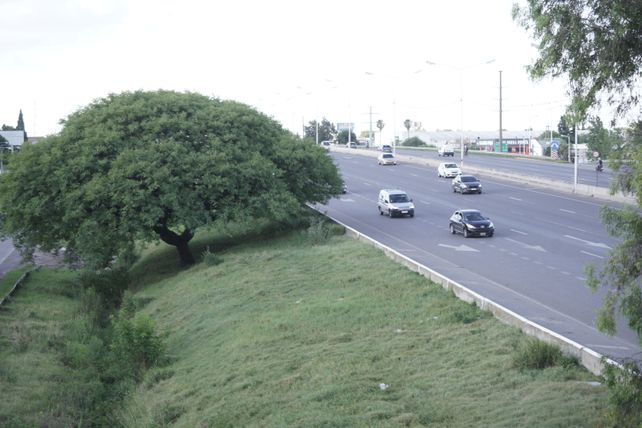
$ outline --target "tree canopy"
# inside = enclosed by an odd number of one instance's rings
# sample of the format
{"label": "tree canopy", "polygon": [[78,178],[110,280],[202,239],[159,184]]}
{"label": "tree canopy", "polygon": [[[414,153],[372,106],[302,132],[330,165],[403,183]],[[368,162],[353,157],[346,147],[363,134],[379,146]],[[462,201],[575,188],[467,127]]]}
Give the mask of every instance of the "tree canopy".
{"label": "tree canopy", "polygon": [[[337,134],[336,128],[333,123],[330,122],[324,117],[318,125],[318,142],[325,141],[334,141]],[[309,121],[309,125],[304,127],[305,134],[304,137],[311,139],[316,142],[317,140],[317,120]]]}
{"label": "tree canopy", "polygon": [[601,96],[605,95],[609,103],[616,107],[616,113],[620,115],[639,103],[642,56],[642,8],[639,1],[621,0],[528,0],[522,9],[516,4],[513,9],[513,17],[526,29],[531,31],[538,44],[539,56],[529,69],[532,77],[539,78],[549,75],[554,77],[565,75],[569,78],[572,101],[572,110],[580,119],[585,117],[588,110],[600,105]]}
{"label": "tree canopy", "polygon": [[216,222],[257,216],[286,220],[297,213],[305,203],[323,202],[341,193],[342,181],[334,164],[324,149],[300,140],[271,119],[238,102],[214,99],[197,94],[166,91],[147,92],[140,91],[109,95],[73,113],[64,121],[61,132],[33,145],[27,144],[12,162],[11,173],[2,175],[0,185],[1,231],[20,245],[28,248],[38,245],[48,250],[62,246],[92,266],[107,266],[116,256],[132,249],[136,242],[151,242],[159,239],[177,248],[182,263],[189,264],[195,261],[187,245],[196,229]]}

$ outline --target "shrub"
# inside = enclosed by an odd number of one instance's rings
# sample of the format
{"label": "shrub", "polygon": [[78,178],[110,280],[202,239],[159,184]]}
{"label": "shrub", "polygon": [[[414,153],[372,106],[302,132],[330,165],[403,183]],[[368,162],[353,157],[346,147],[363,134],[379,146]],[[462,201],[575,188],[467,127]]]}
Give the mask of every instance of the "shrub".
{"label": "shrub", "polygon": [[327,242],[331,235],[331,230],[327,222],[321,217],[317,216],[313,216],[310,221],[310,226],[307,228],[306,233],[308,239],[311,244],[316,245],[321,244]]}
{"label": "shrub", "polygon": [[401,143],[402,146],[413,147],[424,147],[427,145],[424,141],[417,137],[412,137],[405,140]]}
{"label": "shrub", "polygon": [[609,390],[609,402],[610,408],[607,414],[608,426],[637,427],[642,426],[642,374],[639,368],[635,362],[630,361],[624,363],[622,368],[606,363],[603,364],[605,368],[603,375],[606,384]]}
{"label": "shrub", "polygon": [[529,338],[519,346],[518,346],[513,357],[513,365],[520,370],[535,369],[542,369],[559,365],[565,367],[577,365],[577,360],[571,357],[565,356],[557,346],[539,340],[534,338]]}
{"label": "shrub", "polygon": [[208,266],[215,266],[222,263],[224,261],[221,257],[210,251],[210,247],[208,245],[205,251],[203,251],[202,255],[204,263]]}
{"label": "shrub", "polygon": [[110,345],[110,365],[113,370],[112,375],[115,379],[123,379],[131,375],[136,381],[140,381],[145,371],[159,361],[164,352],[164,345],[161,337],[156,333],[153,321],[146,314],[139,314],[130,319],[121,312],[113,321],[112,339]]}

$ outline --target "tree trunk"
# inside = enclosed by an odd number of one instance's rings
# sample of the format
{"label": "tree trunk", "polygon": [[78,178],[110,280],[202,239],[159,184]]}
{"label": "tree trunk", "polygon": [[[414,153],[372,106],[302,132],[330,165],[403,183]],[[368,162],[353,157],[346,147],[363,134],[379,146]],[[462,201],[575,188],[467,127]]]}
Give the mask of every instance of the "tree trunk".
{"label": "tree trunk", "polygon": [[162,241],[168,244],[176,247],[181,261],[181,265],[186,266],[194,264],[195,260],[189,248],[189,242],[193,236],[193,234],[188,228],[179,235],[171,230],[164,226],[156,226],[154,229],[159,235]]}

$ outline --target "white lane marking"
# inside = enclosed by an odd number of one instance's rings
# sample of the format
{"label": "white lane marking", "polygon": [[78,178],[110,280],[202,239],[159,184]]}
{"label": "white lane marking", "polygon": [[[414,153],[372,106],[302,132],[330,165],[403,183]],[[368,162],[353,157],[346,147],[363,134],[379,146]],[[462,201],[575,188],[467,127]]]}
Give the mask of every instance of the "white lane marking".
{"label": "white lane marking", "polygon": [[341,197],[343,198],[339,198],[340,201],[345,202],[356,202],[353,199],[349,198],[345,198]]}
{"label": "white lane marking", "polygon": [[606,244],[593,242],[579,238],[569,235],[564,235],[564,237],[582,242],[590,246],[608,249],[612,248]]}
{"label": "white lane marking", "polygon": [[463,244],[459,245],[460,246],[455,246],[439,243],[438,246],[453,249],[456,251],[476,252],[478,252],[478,250],[467,246]]}
{"label": "white lane marking", "polygon": [[528,235],[528,233],[514,229],[509,229],[510,231],[523,235]]}
{"label": "white lane marking", "polygon": [[408,175],[415,177],[420,177],[420,175],[412,173],[411,173]]}
{"label": "white lane marking", "polygon": [[604,257],[603,256],[592,253],[582,250],[580,252],[587,255],[602,259],[604,259]]}
{"label": "white lane marking", "polygon": [[576,214],[576,212],[571,210],[563,209],[560,208],[559,210],[563,212],[572,214]]}
{"label": "white lane marking", "polygon": [[428,201],[420,200],[419,202],[423,203],[422,204],[430,205],[432,204]]}
{"label": "white lane marking", "polygon": [[542,252],[547,252],[544,248],[538,245],[532,245],[528,244],[509,238],[503,238],[506,240],[517,244],[523,247],[524,248]]}
{"label": "white lane marking", "polygon": [[363,184],[367,186],[372,186],[372,184],[368,182],[364,182]]}
{"label": "white lane marking", "polygon": [[515,197],[510,196],[509,199],[511,199],[517,201],[523,201],[523,199]]}

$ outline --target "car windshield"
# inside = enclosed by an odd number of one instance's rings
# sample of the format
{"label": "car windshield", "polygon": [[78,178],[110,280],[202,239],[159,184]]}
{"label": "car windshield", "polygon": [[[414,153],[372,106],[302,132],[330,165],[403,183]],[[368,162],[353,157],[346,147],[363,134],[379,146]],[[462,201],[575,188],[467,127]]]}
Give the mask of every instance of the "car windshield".
{"label": "car windshield", "polygon": [[445,168],[457,168],[457,165],[455,164],[445,164]]}
{"label": "car windshield", "polygon": [[393,203],[399,203],[408,202],[409,200],[408,196],[405,194],[393,194],[391,195],[390,196],[390,202]]}
{"label": "car windshield", "polygon": [[384,154],[383,157],[386,158],[393,158],[393,155],[391,154]]}
{"label": "car windshield", "polygon": [[461,176],[461,181],[464,182],[474,182],[479,181],[473,176]]}
{"label": "car windshield", "polygon": [[467,221],[478,221],[485,220],[485,219],[481,214],[480,212],[472,212],[468,213],[464,213],[466,214],[464,216]]}

